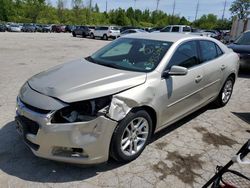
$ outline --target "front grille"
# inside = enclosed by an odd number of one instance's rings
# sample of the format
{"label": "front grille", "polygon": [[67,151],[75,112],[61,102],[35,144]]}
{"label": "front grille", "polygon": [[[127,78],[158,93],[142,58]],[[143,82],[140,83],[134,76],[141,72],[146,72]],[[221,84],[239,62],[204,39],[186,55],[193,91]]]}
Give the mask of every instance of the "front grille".
{"label": "front grille", "polygon": [[51,111],[49,110],[39,109],[39,108],[32,106],[26,103],[21,100],[21,101],[25,107],[31,110],[32,111],[42,114],[47,114]]}
{"label": "front grille", "polygon": [[39,128],[39,124],[34,121],[31,120],[23,116],[19,116],[17,117],[21,120],[23,127],[24,125],[24,130],[25,134],[29,133],[32,134],[37,135]]}

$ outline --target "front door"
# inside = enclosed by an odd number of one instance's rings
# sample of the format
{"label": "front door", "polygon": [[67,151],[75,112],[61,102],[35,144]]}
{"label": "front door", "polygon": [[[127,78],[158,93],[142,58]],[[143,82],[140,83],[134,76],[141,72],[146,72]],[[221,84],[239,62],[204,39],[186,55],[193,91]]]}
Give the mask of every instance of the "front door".
{"label": "front door", "polygon": [[180,75],[170,76],[167,78],[161,80],[161,99],[163,110],[162,108],[161,121],[161,125],[168,124],[184,116],[188,113],[200,106],[204,101],[204,100],[201,94],[203,87],[205,83],[204,78],[204,72],[203,67],[199,64],[198,47],[198,41],[190,41],[182,44],[178,47],[168,64],[166,70],[170,69],[174,65],[182,66],[188,69],[188,73],[185,75]]}

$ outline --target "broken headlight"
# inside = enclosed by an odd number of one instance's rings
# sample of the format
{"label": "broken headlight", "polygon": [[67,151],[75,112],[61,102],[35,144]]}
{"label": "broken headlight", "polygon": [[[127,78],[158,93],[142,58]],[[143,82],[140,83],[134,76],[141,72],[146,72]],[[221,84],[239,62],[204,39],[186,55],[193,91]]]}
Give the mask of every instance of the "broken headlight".
{"label": "broken headlight", "polygon": [[108,97],[102,97],[100,98],[83,101],[77,102],[72,103],[68,106],[57,111],[54,115],[51,121],[51,123],[71,123],[76,122],[89,121],[97,117],[97,116],[106,114],[108,112],[112,97],[110,96],[106,96]]}

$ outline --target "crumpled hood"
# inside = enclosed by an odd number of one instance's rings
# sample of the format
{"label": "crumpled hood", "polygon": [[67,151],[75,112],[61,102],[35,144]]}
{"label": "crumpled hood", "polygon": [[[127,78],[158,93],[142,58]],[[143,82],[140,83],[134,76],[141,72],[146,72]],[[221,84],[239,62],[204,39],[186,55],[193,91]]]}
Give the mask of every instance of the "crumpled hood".
{"label": "crumpled hood", "polygon": [[107,67],[89,62],[84,59],[75,61],[57,66],[47,71],[42,72],[34,76],[27,81],[30,87],[38,92],[48,96],[54,97],[68,103],[73,102],[84,100],[91,99],[114,94],[122,91],[136,86],[142,84],[146,81],[146,73],[135,72],[116,69]]}

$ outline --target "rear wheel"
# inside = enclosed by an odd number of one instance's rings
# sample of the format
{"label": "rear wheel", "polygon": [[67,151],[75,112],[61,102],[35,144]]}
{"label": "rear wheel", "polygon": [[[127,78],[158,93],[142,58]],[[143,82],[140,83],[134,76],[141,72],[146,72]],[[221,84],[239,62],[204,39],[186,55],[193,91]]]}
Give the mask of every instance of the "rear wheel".
{"label": "rear wheel", "polygon": [[93,33],[90,34],[92,35],[90,35],[92,39],[95,39],[95,37]]}
{"label": "rear wheel", "polygon": [[84,38],[86,37],[86,36],[84,32],[82,34],[83,39]]}
{"label": "rear wheel", "polygon": [[152,122],[151,118],[147,112],[143,110],[139,110],[137,111],[131,112],[119,123],[114,132],[113,135],[111,143],[110,152],[111,155],[115,160],[123,162],[128,162],[133,160],[137,158],[142,152],[146,146],[150,138],[152,131]]}
{"label": "rear wheel", "polygon": [[74,32],[72,32],[73,37],[76,37],[76,33]]}
{"label": "rear wheel", "polygon": [[215,103],[218,107],[222,107],[226,105],[230,99],[233,91],[234,81],[235,81],[233,77],[229,77],[225,82],[219,94],[219,95],[215,101]]}

